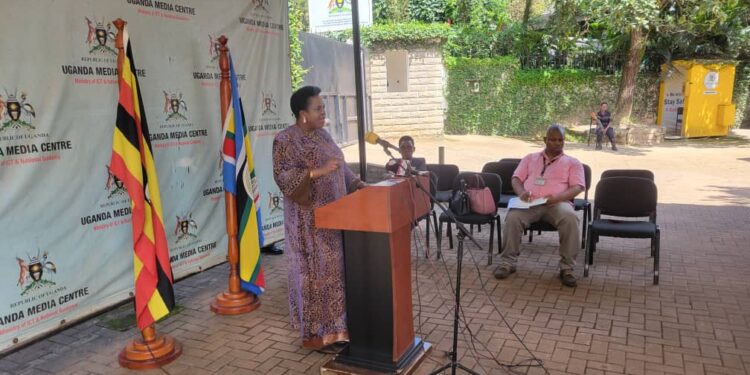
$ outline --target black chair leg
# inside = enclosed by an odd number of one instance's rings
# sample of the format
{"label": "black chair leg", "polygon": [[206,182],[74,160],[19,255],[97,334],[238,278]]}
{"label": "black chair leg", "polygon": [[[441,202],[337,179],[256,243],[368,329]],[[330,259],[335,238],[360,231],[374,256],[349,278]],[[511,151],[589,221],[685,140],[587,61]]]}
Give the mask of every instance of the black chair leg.
{"label": "black chair leg", "polygon": [[528,242],[531,243],[533,239],[533,230],[529,230],[529,237]]}
{"label": "black chair leg", "polygon": [[425,229],[426,234],[425,243],[426,243],[425,252],[425,256],[428,260],[429,259],[430,251],[430,230],[431,222],[430,224],[431,219],[429,213],[426,217],[426,231]]}
{"label": "black chair leg", "polygon": [[493,220],[491,221],[490,222],[490,233],[488,249],[488,263],[486,264],[490,265],[492,264],[492,260],[494,233],[494,220]]}
{"label": "black chair leg", "polygon": [[439,259],[441,258],[441,253],[442,233],[442,226],[443,222],[441,220],[438,224],[437,231],[437,252],[436,256],[438,260]]}
{"label": "black chair leg", "polygon": [[655,246],[654,257],[654,269],[653,284],[658,286],[659,282],[659,270],[660,238],[660,231],[658,227],[657,227],[655,235],[655,239],[653,241]]}
{"label": "black chair leg", "polygon": [[434,229],[436,237],[436,242],[439,234],[438,231],[438,218],[436,213],[437,212],[433,210],[432,212]]}
{"label": "black chair leg", "polygon": [[589,272],[589,268],[592,263],[592,242],[593,236],[590,230],[588,232],[588,236],[586,240],[585,254],[584,267],[584,277],[588,277]]}
{"label": "black chair leg", "polygon": [[501,254],[502,250],[502,227],[501,229],[502,222],[499,216],[497,218],[496,216],[497,226],[497,234],[498,254]]}
{"label": "black chair leg", "polygon": [[588,215],[587,211],[588,211],[585,207],[583,210],[583,222],[581,226],[581,249],[585,248],[586,246],[586,228],[589,224],[588,219]]}
{"label": "black chair leg", "polygon": [[447,224],[447,234],[449,242],[449,248],[452,249],[453,249],[453,239],[451,223],[449,221]]}
{"label": "black chair leg", "polygon": [[478,233],[481,233],[481,229],[482,225],[480,223],[479,225],[478,223],[477,228]]}

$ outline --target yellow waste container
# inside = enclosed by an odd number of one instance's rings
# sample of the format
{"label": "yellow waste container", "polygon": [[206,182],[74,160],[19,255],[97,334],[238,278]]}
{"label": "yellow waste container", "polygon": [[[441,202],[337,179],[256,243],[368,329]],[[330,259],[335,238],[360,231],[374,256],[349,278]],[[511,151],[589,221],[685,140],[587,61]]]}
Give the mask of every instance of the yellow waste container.
{"label": "yellow waste container", "polygon": [[664,130],[665,136],[690,137],[727,136],[733,124],[736,109],[732,99],[735,71],[735,62],[710,60],[678,60],[661,66],[662,78],[660,85],[657,122]]}

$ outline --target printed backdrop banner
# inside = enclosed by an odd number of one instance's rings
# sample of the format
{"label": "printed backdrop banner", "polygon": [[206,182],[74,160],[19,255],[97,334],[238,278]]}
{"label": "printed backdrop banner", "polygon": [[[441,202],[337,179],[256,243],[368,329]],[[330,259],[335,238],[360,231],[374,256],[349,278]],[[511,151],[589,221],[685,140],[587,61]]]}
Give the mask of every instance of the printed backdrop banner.
{"label": "printed backdrop banner", "polygon": [[129,200],[122,183],[108,171],[118,96],[114,18],[126,19],[151,137],[174,276],[179,278],[225,261],[227,245],[220,156],[221,129],[219,96],[218,37],[226,34],[236,68],[255,160],[264,233],[267,245],[283,238],[282,199],[272,177],[271,152],[273,136],[293,121],[285,103],[291,95],[288,52],[287,2],[263,0],[224,0],[217,2],[193,0],[39,1],[27,2],[0,0],[5,20],[0,25],[0,89],[0,352],[128,298],[133,290],[133,256]]}
{"label": "printed backdrop banner", "polygon": [[[308,7],[310,28],[312,33],[318,33],[330,31],[346,30],[352,28],[352,11],[351,0],[308,0]],[[372,0],[359,0],[357,4],[358,6],[359,22],[360,26],[372,25]]]}

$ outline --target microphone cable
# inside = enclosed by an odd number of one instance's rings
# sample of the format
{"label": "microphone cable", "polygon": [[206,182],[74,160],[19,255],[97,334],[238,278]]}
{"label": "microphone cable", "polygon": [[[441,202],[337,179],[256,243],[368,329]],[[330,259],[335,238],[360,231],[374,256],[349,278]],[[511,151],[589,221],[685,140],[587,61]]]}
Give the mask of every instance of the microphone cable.
{"label": "microphone cable", "polygon": [[[487,290],[486,283],[478,266],[478,262],[471,249],[467,248],[469,254],[475,266],[483,293],[492,306],[494,311],[499,315],[502,321],[527,353],[532,357],[513,364],[504,363],[499,361],[494,355],[490,357],[484,354],[479,353],[476,349],[475,340],[479,342],[484,351],[493,354],[480,340],[477,340],[469,325],[464,312],[463,305],[460,305],[460,309],[461,320],[465,327],[465,331],[469,331],[471,350],[476,355],[483,358],[492,360],[499,366],[509,371],[513,372],[512,368],[525,367],[540,367],[544,370],[545,374],[549,375],[549,371],[544,365],[543,361],[537,357],[528,347],[520,336],[513,329],[514,326],[509,323]],[[456,293],[445,258],[442,256],[441,260],[449,281],[449,286],[454,298]],[[418,290],[418,298],[420,306],[420,323],[421,321],[421,297]],[[430,194],[420,185],[416,186],[424,192]],[[417,231],[421,234],[421,228],[417,227]],[[478,360],[477,364],[482,367]],[[418,241],[422,242],[420,237]],[[533,362],[527,364],[524,362]],[[414,212],[412,210],[412,218]],[[450,221],[447,225],[451,225]],[[412,188],[410,183],[410,190]],[[417,250],[417,257],[419,256]],[[411,195],[413,196],[413,190]]]}

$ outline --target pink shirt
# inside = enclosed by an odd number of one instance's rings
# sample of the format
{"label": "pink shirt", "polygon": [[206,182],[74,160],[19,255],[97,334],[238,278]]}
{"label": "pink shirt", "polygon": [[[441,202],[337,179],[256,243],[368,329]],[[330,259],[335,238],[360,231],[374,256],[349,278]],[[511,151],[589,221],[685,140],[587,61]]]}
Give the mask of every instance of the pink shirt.
{"label": "pink shirt", "polygon": [[[575,158],[562,154],[551,160],[542,152],[532,153],[523,158],[514,172],[513,176],[519,178],[523,183],[524,189],[532,193],[533,197],[537,198],[562,193],[572,186],[578,185],[585,190],[585,178],[582,164]],[[544,185],[538,185],[536,182],[538,178],[542,177],[543,170]]]}

